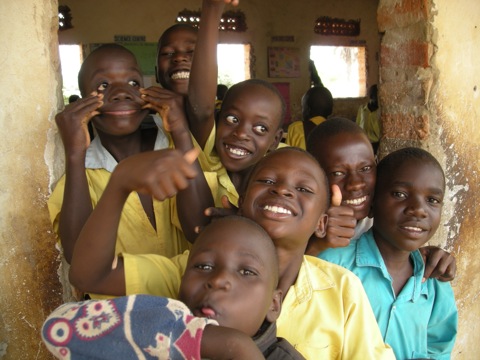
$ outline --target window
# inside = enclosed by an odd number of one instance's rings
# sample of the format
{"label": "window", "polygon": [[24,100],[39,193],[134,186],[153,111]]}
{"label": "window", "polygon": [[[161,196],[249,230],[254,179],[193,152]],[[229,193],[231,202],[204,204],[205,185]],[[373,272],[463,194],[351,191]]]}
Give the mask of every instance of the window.
{"label": "window", "polygon": [[311,46],[310,51],[310,59],[314,61],[317,71],[324,86],[330,90],[334,98],[350,98],[365,97],[367,92],[366,77],[367,77],[366,70],[366,46]]}
{"label": "window", "polygon": [[218,83],[227,85],[229,87],[234,84],[250,78],[250,46],[242,44],[219,44],[217,48],[218,76]]}
{"label": "window", "polygon": [[60,45],[59,49],[61,65],[61,69],[63,82],[63,88],[62,88],[64,99],[65,104],[69,103],[68,102],[68,97],[75,94],[80,95],[80,92],[78,86],[78,72],[79,72],[82,60],[82,49],[81,45]]}

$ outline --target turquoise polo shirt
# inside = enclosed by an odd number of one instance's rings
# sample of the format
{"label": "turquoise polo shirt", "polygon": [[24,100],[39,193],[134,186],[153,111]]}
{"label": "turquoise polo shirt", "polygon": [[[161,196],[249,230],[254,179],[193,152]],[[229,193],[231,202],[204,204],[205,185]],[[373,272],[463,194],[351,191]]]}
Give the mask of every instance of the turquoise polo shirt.
{"label": "turquoise polo shirt", "polygon": [[419,250],[412,252],[410,258],[414,268],[414,274],[408,280],[399,294],[395,296],[392,284],[392,279],[387,269],[373,236],[372,230],[368,230],[357,240],[352,240],[347,247],[324,250],[318,257],[349,269],[359,277],[362,282],[370,302],[385,342],[392,347],[397,359],[427,358],[438,359],[449,359],[456,338],[457,330],[458,314],[451,283],[430,279],[423,283],[424,263]]}

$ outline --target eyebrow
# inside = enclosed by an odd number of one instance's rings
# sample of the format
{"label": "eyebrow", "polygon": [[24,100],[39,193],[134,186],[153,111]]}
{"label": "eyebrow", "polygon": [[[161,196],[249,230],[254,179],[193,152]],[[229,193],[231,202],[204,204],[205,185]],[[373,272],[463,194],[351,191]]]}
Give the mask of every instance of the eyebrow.
{"label": "eyebrow", "polygon": [[[393,181],[391,184],[391,186],[395,185],[396,186],[403,186],[411,188],[414,188],[413,184],[411,182],[403,181]],[[444,195],[445,191],[441,188],[435,187],[427,187],[428,191],[434,194]]]}

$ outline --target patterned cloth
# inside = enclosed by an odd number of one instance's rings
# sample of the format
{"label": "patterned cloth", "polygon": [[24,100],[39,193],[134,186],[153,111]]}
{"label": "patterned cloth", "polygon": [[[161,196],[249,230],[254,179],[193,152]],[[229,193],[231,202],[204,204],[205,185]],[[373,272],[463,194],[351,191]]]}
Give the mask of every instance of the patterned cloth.
{"label": "patterned cloth", "polygon": [[137,295],[106,300],[95,300],[65,304],[56,309],[45,321],[42,330],[42,338],[49,351],[59,359],[83,360],[92,359],[118,360],[122,359],[200,359],[200,346],[204,328],[208,324],[218,325],[216,321],[203,318],[194,317],[190,311],[182,302],[162,297],[143,295]]}

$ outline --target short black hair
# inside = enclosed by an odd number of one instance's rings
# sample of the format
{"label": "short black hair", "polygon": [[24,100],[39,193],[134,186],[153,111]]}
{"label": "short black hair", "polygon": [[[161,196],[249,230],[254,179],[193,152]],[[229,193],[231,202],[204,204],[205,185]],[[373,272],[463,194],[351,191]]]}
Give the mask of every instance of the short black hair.
{"label": "short black hair", "polygon": [[271,91],[279,100],[281,104],[281,112],[278,127],[278,129],[282,128],[284,119],[286,114],[286,103],[283,97],[278,89],[274,85],[267,81],[260,79],[249,79],[242,81],[231,86],[227,91],[224,97],[222,106],[226,103],[228,99],[235,90],[240,87],[246,85],[255,85],[262,86]]}
{"label": "short black hair", "polygon": [[333,110],[333,98],[331,93],[326,87],[322,86],[316,86],[311,88],[303,95],[302,102],[302,112],[303,120],[306,121],[313,117],[317,116],[321,116],[326,118],[332,114]]}
{"label": "short black hair", "polygon": [[430,164],[439,169],[443,177],[445,183],[445,175],[442,167],[436,158],[432,154],[425,150],[420,148],[414,147],[407,147],[391,152],[386,156],[378,163],[377,168],[377,184],[381,183],[379,180],[385,176],[388,176],[403,163],[409,160],[418,160],[422,161],[427,164]]}
{"label": "short black hair", "polygon": [[316,144],[321,144],[326,139],[341,133],[357,134],[361,134],[366,135],[363,129],[357,124],[353,121],[349,119],[342,117],[332,117],[323,122],[315,127],[310,133],[306,141],[306,148],[308,152],[312,152]]}

